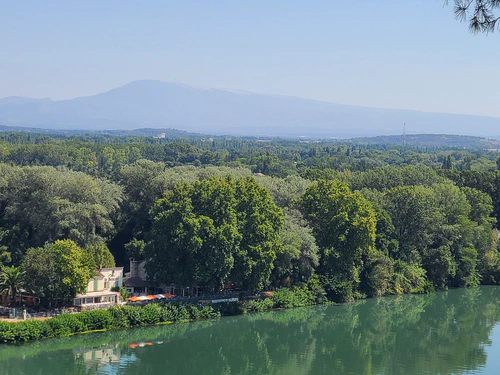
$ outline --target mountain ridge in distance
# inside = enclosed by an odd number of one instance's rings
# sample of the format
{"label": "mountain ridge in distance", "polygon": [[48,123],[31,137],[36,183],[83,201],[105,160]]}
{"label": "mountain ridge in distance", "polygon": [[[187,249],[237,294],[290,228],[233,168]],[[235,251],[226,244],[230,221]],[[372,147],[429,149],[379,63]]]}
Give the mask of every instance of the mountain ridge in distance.
{"label": "mountain ridge in distance", "polygon": [[[333,144],[354,144],[402,145],[426,147],[438,147],[464,149],[500,150],[500,138],[496,139],[472,136],[445,134],[408,134],[404,135],[394,135],[337,139],[295,138],[298,142]],[[264,137],[250,136],[246,137],[222,136],[198,133],[191,133],[175,129],[146,128],[127,130],[96,130],[92,131],[86,130],[48,129],[0,125],[0,133],[16,134],[21,133],[28,133],[35,137],[46,135],[57,138],[83,137],[96,135],[100,135],[111,138],[118,137],[153,137],[166,142],[189,139],[199,139],[203,141],[210,141],[218,139],[241,139],[247,141],[278,141],[285,138],[279,137]]]}
{"label": "mountain ridge in distance", "polygon": [[407,123],[407,130],[412,133],[434,133],[496,137],[500,136],[500,118],[469,115],[423,112],[410,110],[384,109],[347,105],[287,96],[260,94],[242,91],[214,89],[199,89],[187,85],[150,80],[134,81],[117,88],[95,95],[60,101],[15,97],[0,99],[0,123],[6,125],[36,127],[57,129],[126,130],[141,128],[173,128],[189,132],[219,135],[296,137],[303,136],[318,138],[341,138],[401,134],[403,130],[403,123]]}

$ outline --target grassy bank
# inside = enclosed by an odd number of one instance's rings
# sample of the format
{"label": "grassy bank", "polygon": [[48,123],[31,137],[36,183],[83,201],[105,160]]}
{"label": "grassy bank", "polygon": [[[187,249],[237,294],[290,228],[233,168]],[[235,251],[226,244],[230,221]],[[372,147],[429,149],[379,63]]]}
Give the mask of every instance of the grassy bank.
{"label": "grassy bank", "polygon": [[281,289],[273,293],[272,297],[263,299],[225,303],[203,306],[197,306],[192,304],[154,303],[143,306],[118,306],[105,310],[96,310],[73,314],[65,314],[45,321],[29,320],[15,323],[9,322],[0,322],[0,342],[14,344],[47,338],[67,337],[73,335],[156,325],[218,318],[222,316],[240,315],[249,312],[257,312],[280,308],[289,308],[313,305],[323,301],[308,289],[304,288],[286,289]]}

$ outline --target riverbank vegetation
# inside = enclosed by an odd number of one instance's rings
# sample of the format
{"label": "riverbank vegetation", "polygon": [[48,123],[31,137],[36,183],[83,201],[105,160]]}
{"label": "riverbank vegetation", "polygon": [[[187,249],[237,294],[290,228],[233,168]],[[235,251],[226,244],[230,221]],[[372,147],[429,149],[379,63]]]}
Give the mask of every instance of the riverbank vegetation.
{"label": "riverbank vegetation", "polygon": [[79,334],[144,326],[194,320],[216,318],[221,316],[210,305],[202,308],[192,305],[160,304],[149,304],[145,306],[122,306],[112,307],[107,310],[96,310],[72,314],[65,314],[46,320],[30,320],[18,322],[0,322],[0,342],[7,343],[19,343],[46,338],[65,337]]}
{"label": "riverbank vegetation", "polygon": [[205,305],[198,304],[166,302],[132,306],[117,306],[104,310],[96,310],[70,314],[65,314],[46,320],[31,320],[16,322],[0,322],[0,343],[16,344],[40,339],[65,337],[89,333],[149,326],[219,318],[223,316],[232,316],[245,314],[249,312],[261,312],[273,309],[301,307],[317,304],[320,298],[305,286],[301,288],[287,289],[279,289],[270,296],[263,298]]}
{"label": "riverbank vegetation", "polygon": [[259,140],[218,138],[210,139],[196,138],[180,140],[102,136],[54,137],[23,134],[5,134],[0,137],[0,256],[5,267],[19,267],[21,276],[11,291],[23,289],[40,296],[42,304],[63,305],[75,294],[84,291],[90,273],[100,265],[127,265],[127,258],[146,259],[146,270],[152,284],[169,284],[210,293],[225,288],[255,291],[313,287],[315,296],[338,302],[386,294],[425,293],[438,289],[494,284],[500,282],[500,262],[497,227],[500,214],[500,173],[497,152],[473,148],[350,143],[327,141]]}

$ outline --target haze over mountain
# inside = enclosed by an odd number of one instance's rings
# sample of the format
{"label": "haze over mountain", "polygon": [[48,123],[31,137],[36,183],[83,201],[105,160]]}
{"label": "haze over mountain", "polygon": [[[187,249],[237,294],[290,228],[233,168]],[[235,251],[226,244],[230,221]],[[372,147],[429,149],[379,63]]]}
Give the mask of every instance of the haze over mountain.
{"label": "haze over mountain", "polygon": [[211,134],[328,137],[344,137],[401,134],[405,122],[409,133],[440,133],[494,137],[500,136],[500,118],[453,114],[433,113],[405,110],[381,109],[344,105],[301,98],[214,89],[200,89],[180,84],[155,81],[135,81],[121,87],[96,95],[60,101],[14,97],[0,99],[0,124],[6,125],[29,126],[58,129],[134,129],[143,127],[168,128]]}

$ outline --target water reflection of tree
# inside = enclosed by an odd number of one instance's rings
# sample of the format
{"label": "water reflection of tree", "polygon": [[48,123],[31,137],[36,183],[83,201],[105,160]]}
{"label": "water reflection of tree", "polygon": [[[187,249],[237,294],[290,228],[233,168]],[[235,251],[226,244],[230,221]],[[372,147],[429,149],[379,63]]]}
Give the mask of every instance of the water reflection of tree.
{"label": "water reflection of tree", "polygon": [[500,320],[500,297],[499,290],[494,288],[459,290],[427,296],[409,296],[393,298],[383,298],[376,301],[374,307],[371,301],[346,307],[336,312],[333,306],[325,316],[322,329],[314,332],[318,346],[324,349],[316,352],[316,356],[311,374],[331,373],[356,374],[423,374],[459,374],[467,370],[476,369],[486,364],[486,354],[482,346],[487,344],[494,324]]}
{"label": "water reflection of tree", "polygon": [[121,353],[121,361],[120,366],[125,363],[125,367],[136,358],[134,351],[129,350],[128,345],[130,343],[167,340],[184,336],[191,331],[198,331],[217,323],[216,321],[204,321],[195,323],[152,327],[73,336],[73,337],[53,339],[37,341],[19,346],[9,345],[0,345],[0,374],[45,374],[50,368],[50,374],[84,374],[88,375],[97,374],[102,366],[94,361],[86,361],[79,353],[87,351],[101,350],[103,346],[115,346]]}
{"label": "water reflection of tree", "polygon": [[130,366],[127,373],[132,374],[141,370],[147,373],[155,373],[161,368],[168,369],[167,373],[202,374],[375,374],[379,373],[390,374],[458,374],[465,370],[476,369],[485,364],[487,358],[482,346],[487,343],[492,327],[500,318],[500,308],[496,307],[500,299],[500,290],[496,288],[461,290],[424,296],[402,296],[363,301],[354,305],[308,308],[253,315],[242,318],[226,319],[205,329],[189,332],[182,338],[172,341],[169,348],[150,348],[139,354],[141,361]]}
{"label": "water reflection of tree", "polygon": [[304,308],[275,313],[259,314],[236,318],[223,319],[217,324],[202,330],[190,332],[186,335],[161,346],[153,346],[137,353],[141,361],[128,366],[126,374],[147,373],[159,373],[160,370],[168,374],[292,374],[299,368],[304,369],[308,372],[314,357],[314,339],[310,322],[321,319],[320,308],[316,309]]}

